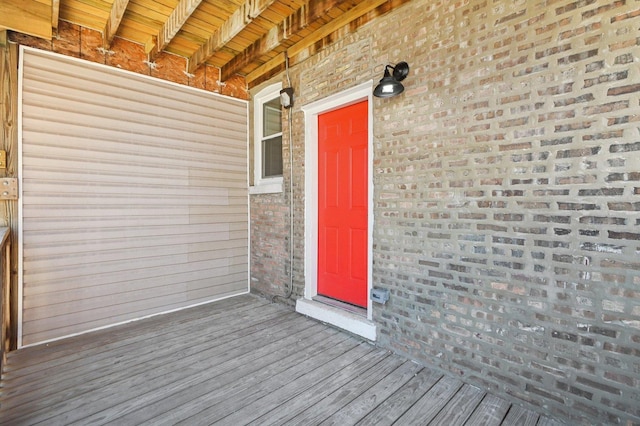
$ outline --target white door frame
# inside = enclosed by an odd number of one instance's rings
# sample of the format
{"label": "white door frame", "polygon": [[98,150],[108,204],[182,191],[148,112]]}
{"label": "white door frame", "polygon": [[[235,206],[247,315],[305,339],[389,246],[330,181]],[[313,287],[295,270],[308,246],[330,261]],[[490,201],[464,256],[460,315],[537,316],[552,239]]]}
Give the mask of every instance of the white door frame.
{"label": "white door frame", "polygon": [[[376,327],[372,320],[373,315],[370,293],[372,287],[373,217],[373,98],[372,94],[373,80],[367,82],[301,107],[305,117],[305,259],[304,263],[305,277],[305,289],[303,297],[296,302],[296,311],[329,323],[371,340],[376,340]],[[367,237],[368,241],[367,290],[367,311],[366,318],[348,311],[313,301],[313,297],[317,296],[318,222],[318,115],[360,102],[365,100],[368,104],[368,225]]]}

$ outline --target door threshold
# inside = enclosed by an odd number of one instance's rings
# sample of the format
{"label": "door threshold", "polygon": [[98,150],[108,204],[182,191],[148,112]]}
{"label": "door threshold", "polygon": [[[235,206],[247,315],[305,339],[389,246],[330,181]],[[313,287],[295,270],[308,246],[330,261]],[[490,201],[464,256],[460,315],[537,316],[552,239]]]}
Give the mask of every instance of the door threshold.
{"label": "door threshold", "polygon": [[[366,317],[366,310],[364,317],[360,312],[356,313],[330,304],[315,300],[301,298],[296,301],[296,312],[335,326],[344,330],[372,341],[375,341],[377,336],[376,329],[376,325]],[[350,305],[351,309],[356,308]]]}
{"label": "door threshold", "polygon": [[328,305],[340,309],[350,312],[365,318],[367,317],[367,312],[366,308],[364,308],[324,296],[320,295],[316,295],[311,300]]}

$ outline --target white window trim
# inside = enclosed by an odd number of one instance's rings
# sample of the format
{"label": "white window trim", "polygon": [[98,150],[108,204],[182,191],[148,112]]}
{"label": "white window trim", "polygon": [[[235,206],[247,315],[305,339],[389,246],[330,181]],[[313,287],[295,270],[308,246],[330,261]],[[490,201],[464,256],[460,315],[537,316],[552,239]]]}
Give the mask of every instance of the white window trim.
{"label": "white window trim", "polygon": [[279,193],[283,192],[283,177],[266,178],[262,178],[262,141],[263,113],[262,115],[263,104],[279,96],[280,91],[283,83],[279,82],[271,85],[265,88],[255,95],[254,100],[254,141],[253,145],[254,151],[254,164],[253,168],[254,174],[254,180],[253,185],[249,189],[251,194],[256,194]]}

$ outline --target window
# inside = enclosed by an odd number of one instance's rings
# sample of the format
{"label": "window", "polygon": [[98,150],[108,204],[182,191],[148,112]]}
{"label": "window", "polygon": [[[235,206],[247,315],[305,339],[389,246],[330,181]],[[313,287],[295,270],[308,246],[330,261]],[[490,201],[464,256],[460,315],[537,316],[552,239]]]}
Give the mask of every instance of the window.
{"label": "window", "polygon": [[282,113],[279,94],[282,84],[278,83],[264,89],[254,97],[254,186],[251,193],[267,193],[282,192],[283,172],[282,143]]}

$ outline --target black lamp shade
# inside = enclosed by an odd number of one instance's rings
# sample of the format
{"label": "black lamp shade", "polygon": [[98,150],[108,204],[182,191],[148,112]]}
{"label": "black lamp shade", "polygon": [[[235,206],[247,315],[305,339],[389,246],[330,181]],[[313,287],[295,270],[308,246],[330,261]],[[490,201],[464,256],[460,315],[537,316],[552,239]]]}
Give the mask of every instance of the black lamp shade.
{"label": "black lamp shade", "polygon": [[383,78],[374,90],[374,96],[384,98],[396,96],[404,91],[404,87],[401,83],[397,81],[392,77],[388,76]]}
{"label": "black lamp shade", "polygon": [[[409,68],[408,64],[405,62],[400,62],[394,67],[390,65],[385,66],[385,71],[384,76],[374,90],[373,94],[377,97],[386,98],[396,96],[404,91],[404,86],[399,82],[405,79],[408,74]],[[389,68],[393,69],[393,75],[389,72]]]}

